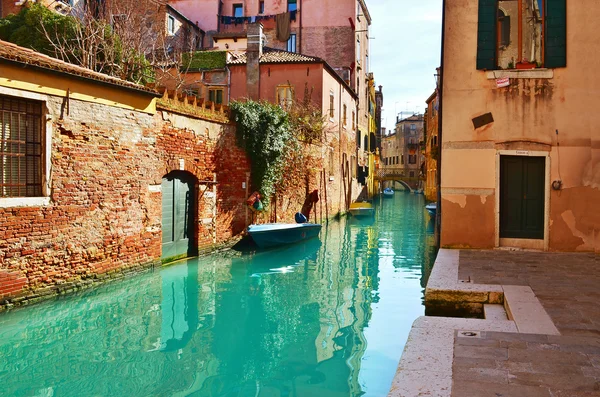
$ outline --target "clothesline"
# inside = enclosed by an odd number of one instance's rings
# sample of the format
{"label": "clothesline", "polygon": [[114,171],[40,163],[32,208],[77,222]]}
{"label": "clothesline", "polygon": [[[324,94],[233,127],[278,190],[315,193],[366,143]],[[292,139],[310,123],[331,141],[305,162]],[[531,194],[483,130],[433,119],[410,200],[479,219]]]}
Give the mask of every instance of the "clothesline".
{"label": "clothesline", "polygon": [[[263,15],[244,17],[220,16],[220,20],[221,24],[225,25],[251,23],[259,22],[263,20],[273,19],[277,17],[277,16],[282,14],[277,14],[275,15]],[[291,21],[296,21],[297,10],[289,12]]]}

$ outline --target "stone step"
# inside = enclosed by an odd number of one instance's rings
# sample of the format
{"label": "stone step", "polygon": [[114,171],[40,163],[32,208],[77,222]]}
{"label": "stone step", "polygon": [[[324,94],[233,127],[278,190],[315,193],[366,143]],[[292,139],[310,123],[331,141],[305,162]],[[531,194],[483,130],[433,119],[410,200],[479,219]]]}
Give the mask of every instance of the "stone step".
{"label": "stone step", "polygon": [[504,321],[508,320],[507,314],[505,310],[503,305],[497,304],[484,304],[484,317],[486,320],[497,321]]}
{"label": "stone step", "polygon": [[555,335],[561,335],[551,319],[530,287],[526,286],[511,286],[503,285],[504,292],[505,306],[509,319],[514,321],[520,333]]}

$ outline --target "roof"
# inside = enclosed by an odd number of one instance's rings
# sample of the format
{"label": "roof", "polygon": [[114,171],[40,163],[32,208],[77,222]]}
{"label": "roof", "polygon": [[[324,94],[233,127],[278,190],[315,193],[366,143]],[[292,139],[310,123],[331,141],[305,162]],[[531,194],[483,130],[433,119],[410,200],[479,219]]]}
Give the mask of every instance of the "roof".
{"label": "roof", "polygon": [[399,120],[398,123],[406,122],[409,121],[423,121],[423,115],[421,114],[413,114],[413,115],[403,119]]}
{"label": "roof", "polygon": [[[267,47],[263,47],[263,53],[259,60],[259,64],[278,64],[301,63],[315,63],[322,64],[325,69],[341,84],[342,84],[354,99],[358,99],[357,94],[327,62],[320,58]],[[245,65],[247,60],[246,53],[232,53],[228,61],[228,65]]]}
{"label": "roof", "polygon": [[63,74],[71,75],[76,77],[95,81],[101,83],[119,86],[157,96],[161,96],[156,91],[138,84],[124,80],[59,60],[27,48],[21,47],[9,42],[0,40],[0,61],[19,63],[26,66],[30,66]]}
{"label": "roof", "polygon": [[367,19],[368,24],[371,25],[372,20],[371,17],[370,13],[367,7],[365,0],[359,0],[359,2],[363,10],[364,14]]}
{"label": "roof", "polygon": [[[263,53],[259,61],[261,63],[307,63],[323,62],[323,60],[319,58],[305,55],[267,47],[263,47]],[[235,54],[233,52],[228,64],[233,65],[241,65],[246,63],[246,52]]]}
{"label": "roof", "polygon": [[239,32],[224,32],[216,33],[212,35],[213,39],[214,40],[231,38],[235,39],[242,38],[246,39],[247,35],[246,31],[243,31]]}

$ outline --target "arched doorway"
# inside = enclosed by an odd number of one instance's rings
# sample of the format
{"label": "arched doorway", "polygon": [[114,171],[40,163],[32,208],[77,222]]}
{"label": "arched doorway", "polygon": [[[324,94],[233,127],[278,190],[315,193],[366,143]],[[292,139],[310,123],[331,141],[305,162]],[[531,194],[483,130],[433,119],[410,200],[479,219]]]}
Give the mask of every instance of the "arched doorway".
{"label": "arched doorway", "polygon": [[195,191],[196,179],[191,173],[183,171],[174,171],[162,178],[162,261],[167,262],[186,257],[196,255],[197,248],[195,240],[196,232],[195,222],[196,204],[196,197]]}

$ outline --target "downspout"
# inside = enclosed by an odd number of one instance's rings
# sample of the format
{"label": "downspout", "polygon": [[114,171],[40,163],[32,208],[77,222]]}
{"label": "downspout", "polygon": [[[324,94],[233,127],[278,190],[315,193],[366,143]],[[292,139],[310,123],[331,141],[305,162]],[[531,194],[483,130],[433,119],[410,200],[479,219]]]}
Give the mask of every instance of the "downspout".
{"label": "downspout", "polygon": [[227,64],[226,64],[225,68],[227,72],[227,100],[228,106],[231,101],[231,96],[230,98],[231,92],[231,71]]}
{"label": "downspout", "polygon": [[302,38],[302,1],[298,0],[298,4],[299,24],[299,28],[298,32],[299,38],[298,50],[297,52],[301,54],[302,52],[302,47],[303,43]]}
{"label": "downspout", "polygon": [[436,180],[437,190],[436,224],[436,245],[439,249],[441,245],[441,234],[442,224],[441,220],[442,206],[441,178],[442,170],[442,155],[443,141],[442,136],[443,130],[442,126],[443,122],[443,102],[444,70],[445,38],[446,10],[446,0],[442,0],[442,23],[440,71],[438,93],[439,97],[438,118],[438,141],[437,172]]}
{"label": "downspout", "polygon": [[[341,165],[341,169],[340,182],[345,185],[346,181],[343,170],[345,169],[345,165],[343,164],[342,145],[342,121],[341,117],[342,113],[342,84],[338,82],[339,86],[339,91],[338,122],[338,127],[339,135],[338,139],[339,155],[339,160]],[[342,191],[343,186],[340,185],[340,191]]]}

